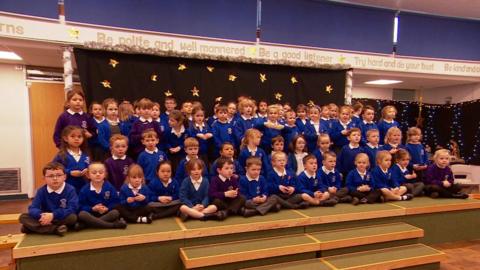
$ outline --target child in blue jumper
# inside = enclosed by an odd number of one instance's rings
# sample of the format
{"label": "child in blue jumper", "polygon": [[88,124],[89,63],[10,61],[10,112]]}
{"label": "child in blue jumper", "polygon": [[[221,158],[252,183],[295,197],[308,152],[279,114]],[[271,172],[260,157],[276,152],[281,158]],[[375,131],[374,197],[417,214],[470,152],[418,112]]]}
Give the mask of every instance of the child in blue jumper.
{"label": "child in blue jumper", "polygon": [[275,105],[269,105],[267,112],[267,119],[257,119],[255,124],[255,128],[262,132],[260,147],[267,153],[271,153],[271,139],[282,134],[282,130],[284,129],[284,125],[279,122],[280,118],[280,110],[279,106]]}
{"label": "child in blue jumper", "polygon": [[382,194],[380,190],[375,189],[375,183],[371,173],[368,170],[369,164],[369,160],[368,155],[364,153],[359,153],[355,158],[355,164],[356,168],[350,171],[346,179],[346,185],[349,190],[351,196],[353,197],[352,202],[353,205],[357,205],[360,203],[374,203],[380,200],[381,194]]}
{"label": "child in blue jumper", "polygon": [[317,172],[318,165],[315,156],[310,154],[303,158],[303,162],[305,170],[298,176],[297,180],[299,184],[299,191],[304,201],[311,205],[330,206],[334,206],[337,202],[336,200],[330,199],[330,195],[327,188],[322,181]]}
{"label": "child in blue jumper", "polygon": [[145,150],[141,152],[138,158],[137,163],[141,166],[143,170],[145,175],[145,179],[147,184],[151,181],[156,178],[156,169],[159,163],[168,159],[165,153],[157,148],[159,141],[157,134],[154,130],[145,130],[142,134],[142,143],[145,147]]}
{"label": "child in blue jumper", "polygon": [[56,234],[62,237],[68,231],[68,227],[73,227],[77,220],[76,214],[78,206],[78,199],[74,187],[65,183],[66,177],[65,169],[62,164],[55,162],[50,162],[43,167],[42,172],[46,184],[37,190],[36,195],[28,209],[28,213],[20,214],[19,221],[22,225],[22,233]]}
{"label": "child in blue jumper", "polygon": [[[230,143],[226,143],[222,144],[220,152],[220,158],[226,158],[232,160],[234,166],[233,169],[233,174],[237,176],[238,177],[245,174],[245,169],[240,164],[238,160],[234,159],[235,150],[234,149],[234,145]],[[210,177],[212,177],[218,174],[217,167],[217,163],[218,159],[212,163],[210,170]]]}
{"label": "child in blue jumper", "polygon": [[226,106],[221,105],[217,107],[216,111],[217,119],[212,125],[212,129],[214,137],[214,143],[215,149],[213,153],[218,154],[222,144],[226,142],[229,142],[235,145],[235,139],[233,131],[233,123],[228,122],[228,110]]}
{"label": "child in blue jumper", "polygon": [[396,164],[392,166],[391,171],[392,169],[392,177],[395,181],[401,185],[405,186],[407,188],[407,192],[413,195],[415,197],[424,195],[424,184],[421,179],[418,178],[416,173],[410,169],[408,167],[411,158],[409,152],[403,149],[399,149],[394,157]]}
{"label": "child in blue jumper", "polygon": [[257,157],[261,160],[262,164],[262,172],[261,170],[262,175],[265,175],[267,171],[266,163],[268,162],[268,158],[264,150],[259,147],[261,140],[262,134],[259,130],[255,129],[250,129],[246,131],[246,132],[241,144],[240,151],[238,158],[240,164],[244,169],[246,166],[246,160],[250,157]]}
{"label": "child in blue jumper", "polygon": [[359,126],[362,132],[362,138],[361,142],[364,146],[367,142],[367,134],[368,130],[378,130],[378,127],[374,121],[375,113],[375,111],[373,107],[369,105],[368,105],[364,107],[362,115],[362,119]]}
{"label": "child in blue jumper", "polygon": [[397,109],[393,106],[392,105],[388,105],[381,109],[381,118],[378,122],[377,125],[379,130],[380,136],[380,143],[383,144],[388,144],[384,141],[388,130],[393,127],[398,127],[400,126],[398,122],[395,119],[397,113]]}
{"label": "child in blue jumper", "polygon": [[[190,138],[186,138],[184,143],[184,147],[186,154],[187,154],[185,158],[181,160],[177,167],[176,173],[175,175],[175,179],[180,185],[180,187],[182,182],[186,177],[187,179],[188,174],[186,171],[186,165],[190,160],[199,158],[198,154],[199,150],[199,143],[197,139],[192,137],[188,137]],[[202,176],[207,177],[208,177],[208,171],[206,166],[204,162]]]}
{"label": "child in blue jumper", "polygon": [[352,201],[352,197],[349,194],[348,188],[343,186],[343,176],[336,168],[336,161],[337,157],[334,152],[329,151],[324,153],[323,156],[322,166],[319,170],[320,179],[327,188],[327,190],[330,194],[330,198],[335,200],[339,203],[349,203]]}
{"label": "child in blue jumper", "polygon": [[181,205],[179,198],[179,183],[172,178],[172,167],[170,161],[164,160],[158,164],[157,169],[157,177],[151,181],[148,185],[151,191],[151,197],[149,205],[153,211],[152,219],[157,219],[177,215],[179,209]]}
{"label": "child in blue jumper", "polygon": [[186,120],[184,115],[179,110],[174,110],[169,113],[169,118],[168,123],[169,125],[164,134],[162,145],[166,152],[169,160],[172,162],[173,170],[175,171],[177,166],[181,159],[185,158],[184,145],[184,141],[188,136],[187,130],[188,124],[188,120]]}
{"label": "child in blue jumper", "polygon": [[240,145],[246,131],[247,130],[254,127],[255,122],[254,113],[255,103],[250,99],[246,98],[240,101],[238,105],[238,109],[240,113],[240,115],[233,124],[233,127],[235,139],[235,144]]}
{"label": "child in blue jumper", "polygon": [[204,161],[204,163],[208,166],[211,162],[208,156],[208,147],[212,142],[213,132],[210,128],[205,121],[205,110],[201,107],[194,107],[192,111],[193,119],[187,132],[189,137],[192,137],[197,139],[199,143],[199,148],[198,155],[200,159]]}
{"label": "child in blue jumper", "polygon": [[379,150],[380,147],[379,142],[379,131],[376,129],[371,129],[366,132],[366,136],[367,142],[363,148],[365,153],[366,153],[371,161],[371,166],[372,168],[376,166],[376,155]]}
{"label": "child in blue jumper", "polygon": [[392,156],[388,151],[382,150],[377,153],[377,165],[372,171],[372,175],[375,180],[375,188],[381,191],[385,202],[391,200],[395,201],[406,200],[410,200],[414,197],[412,195],[407,193],[407,188],[404,186],[399,184],[396,179],[392,177],[391,165],[392,161]]}
{"label": "child in blue jumper", "polygon": [[355,157],[360,153],[364,153],[364,149],[360,145],[361,133],[360,129],[356,128],[351,128],[353,129],[348,130],[347,134],[346,134],[350,144],[343,146],[338,156],[337,161],[339,171],[344,175],[346,175],[355,168],[355,163],[354,165]]}

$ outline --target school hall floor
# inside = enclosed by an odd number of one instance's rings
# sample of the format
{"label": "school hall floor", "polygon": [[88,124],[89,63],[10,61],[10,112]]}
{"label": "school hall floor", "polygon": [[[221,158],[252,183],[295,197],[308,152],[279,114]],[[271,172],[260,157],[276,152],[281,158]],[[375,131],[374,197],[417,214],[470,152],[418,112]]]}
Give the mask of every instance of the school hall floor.
{"label": "school hall floor", "polygon": [[[476,269],[480,269],[480,238],[479,240],[455,242],[451,243],[446,243],[433,245],[431,246],[442,251],[447,254],[447,259],[441,263],[440,270],[453,270]],[[26,212],[29,204],[30,204],[30,200],[24,200],[18,201],[0,201],[0,214],[9,214]],[[20,224],[7,224],[5,225],[0,225],[0,235],[3,235],[20,233]],[[0,266],[7,265],[11,257],[11,250],[2,250],[0,253]]]}

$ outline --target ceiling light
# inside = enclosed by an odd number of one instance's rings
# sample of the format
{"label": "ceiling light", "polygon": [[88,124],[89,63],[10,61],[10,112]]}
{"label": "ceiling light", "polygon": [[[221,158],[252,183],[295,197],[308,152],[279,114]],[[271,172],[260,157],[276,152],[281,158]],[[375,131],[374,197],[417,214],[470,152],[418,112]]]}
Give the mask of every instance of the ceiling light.
{"label": "ceiling light", "polygon": [[369,81],[365,82],[365,84],[378,85],[386,85],[395,84],[403,82],[404,81],[395,80],[379,79],[381,80],[377,80]]}
{"label": "ceiling light", "polygon": [[0,51],[0,59],[13,60],[22,60],[22,58],[20,56],[13,52],[7,51]]}

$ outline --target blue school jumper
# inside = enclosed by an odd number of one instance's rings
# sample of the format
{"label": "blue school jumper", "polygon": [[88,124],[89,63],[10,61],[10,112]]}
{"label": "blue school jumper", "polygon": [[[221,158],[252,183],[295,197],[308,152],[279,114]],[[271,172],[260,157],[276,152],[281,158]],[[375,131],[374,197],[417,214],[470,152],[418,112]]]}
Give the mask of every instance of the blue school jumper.
{"label": "blue school jumper", "polygon": [[319,149],[318,148],[314,150],[312,154],[316,157],[317,161],[317,163],[318,167],[316,168],[321,168],[323,165],[323,156],[324,152],[323,152]]}
{"label": "blue school jumper", "polygon": [[237,147],[234,136],[233,131],[233,127],[231,123],[223,123],[219,121],[217,121],[212,124],[212,129],[214,137],[215,153],[219,153],[220,150],[223,143],[228,142],[234,145],[234,147]]}
{"label": "blue school jumper", "polygon": [[[151,197],[151,192],[147,185],[143,184],[141,185],[140,190],[136,193],[134,193],[133,188],[130,184],[125,183],[121,188],[120,191],[119,195],[120,199],[120,204],[124,206],[132,208],[136,208],[140,207],[147,206],[150,201],[149,200]],[[145,200],[141,201],[142,202],[135,201],[131,203],[128,203],[127,200],[128,197],[134,197],[138,195],[136,194],[141,194],[145,196]]]}
{"label": "blue school jumper", "polygon": [[405,178],[405,176],[411,174],[411,172],[406,168],[401,168],[399,164],[394,164],[391,168],[391,172],[393,181],[394,181],[400,185],[404,184],[409,182],[410,180]]}
{"label": "blue school jumper", "polygon": [[190,177],[186,177],[182,182],[180,186],[179,195],[180,201],[185,205],[191,208],[198,204],[200,204],[206,207],[209,205],[209,198],[208,194],[209,188],[209,181],[206,177],[202,177],[202,181],[198,190],[196,190],[192,182]]}
{"label": "blue school jumper", "polygon": [[40,219],[42,213],[47,212],[53,213],[53,218],[56,222],[64,219],[71,214],[76,214],[78,207],[78,198],[76,193],[75,188],[70,185],[65,183],[63,188],[61,187],[58,191],[54,191],[49,188],[45,185],[38,189],[36,194],[31,204],[28,208],[29,216],[36,220]]}
{"label": "blue school jumper", "polygon": [[266,175],[267,169],[268,158],[265,152],[262,148],[258,147],[253,151],[251,153],[248,147],[245,147],[241,149],[241,150],[238,157],[238,160],[243,169],[244,168],[246,167],[246,160],[250,157],[252,156],[260,158],[262,162],[262,175]]}
{"label": "blue school jumper", "polygon": [[391,189],[399,186],[399,184],[393,180],[391,169],[389,169],[385,172],[379,167],[381,166],[376,166],[372,171],[372,176],[375,180],[375,189],[380,189],[384,188]]}
{"label": "blue school jumper", "polygon": [[178,182],[171,179],[169,181],[166,186],[165,186],[161,180],[157,177],[157,178],[153,179],[148,185],[151,191],[151,196],[150,201],[153,202],[157,202],[159,196],[168,196],[172,197],[172,201],[175,200],[179,199],[179,184]]}
{"label": "blue school jumper", "polygon": [[84,177],[75,177],[71,175],[71,171],[77,170],[81,171],[89,167],[90,161],[89,155],[88,157],[86,153],[81,152],[79,160],[77,162],[70,151],[67,151],[65,159],[64,159],[57,154],[53,161],[61,163],[65,168],[65,172],[67,176],[66,182],[74,187],[77,192],[80,192],[81,188],[85,185],[86,181]]}
{"label": "blue school jumper", "polygon": [[249,129],[253,128],[255,123],[255,118],[251,117],[252,118],[247,118],[241,115],[240,116],[236,118],[235,122],[233,124],[233,131],[235,139],[235,145],[240,145],[246,131]]}
{"label": "blue school jumper", "polygon": [[299,186],[299,193],[305,193],[312,197],[313,197],[315,192],[317,191],[324,192],[328,189],[326,187],[317,173],[315,175],[311,176],[312,175],[307,175],[306,171],[303,171],[297,178],[297,179]]}
{"label": "blue school jumper", "polygon": [[346,185],[350,192],[351,191],[357,191],[357,188],[362,185],[367,185],[373,190],[375,187],[375,181],[371,174],[368,170],[366,171],[364,176],[362,177],[358,171],[357,169],[354,169],[349,172],[347,177],[346,180]]}
{"label": "blue school jumper", "polygon": [[279,186],[282,185],[288,187],[294,187],[296,191],[292,194],[297,194],[298,192],[298,188],[299,188],[295,174],[291,171],[286,168],[285,168],[283,173],[280,173],[273,169],[268,173],[267,178],[267,183],[269,191],[269,194],[284,194],[282,193],[284,192],[280,191]]}
{"label": "blue school jumper", "polygon": [[341,133],[344,130],[348,130],[352,128],[358,127],[356,123],[352,121],[349,121],[345,126],[339,120],[335,121],[334,121],[332,126],[331,135],[334,145],[338,147],[342,147],[349,144],[349,142],[346,136]]}
{"label": "blue school jumper", "polygon": [[299,133],[303,134],[305,132],[306,126],[306,125],[309,121],[310,120],[306,119],[304,121],[299,118],[297,118],[295,123],[298,128],[299,132]]}
{"label": "blue school jumper", "polygon": [[[98,130],[98,141],[99,145],[104,149],[102,150],[109,152],[110,150],[110,139],[112,135],[110,126],[111,126],[110,122],[107,120],[105,120],[102,122],[97,126]],[[118,122],[118,125],[120,130],[120,134],[126,136],[128,136],[129,132],[127,127],[126,122]]]}
{"label": "blue school jumper", "polygon": [[370,168],[374,168],[376,165],[376,157],[377,153],[380,149],[381,146],[375,146],[375,147],[368,143],[363,147],[365,153],[368,155],[370,164]]}
{"label": "blue school jumper", "polygon": [[[184,142],[185,140],[188,136],[186,129],[182,126],[180,133],[178,135],[172,132],[172,128],[170,127],[167,128],[164,133],[163,139],[163,143],[161,142],[163,148],[160,149],[163,149],[167,155],[168,156],[175,155],[179,155],[183,157],[185,155],[184,148]],[[181,150],[175,154],[170,153],[169,149],[177,147],[178,146],[180,146]]]}
{"label": "blue school jumper", "polygon": [[324,132],[330,134],[331,130],[333,126],[334,119],[320,118],[321,131],[322,130],[326,131]]}
{"label": "blue school jumper", "polygon": [[[179,184],[183,183],[181,182],[188,177],[188,175],[186,171],[186,164],[190,159],[187,157],[186,157],[181,160],[176,169],[175,178],[175,179]],[[204,164],[202,175],[204,177],[208,177],[208,171],[207,166],[208,165]]]}
{"label": "blue school jumper", "polygon": [[205,124],[202,126],[200,126],[194,123],[191,123],[190,126],[187,131],[188,137],[192,137],[197,139],[199,143],[199,155],[207,155],[208,153],[208,146],[210,145],[210,141],[212,141],[213,137],[209,139],[206,140],[196,136],[199,134],[207,134],[209,133],[213,135],[213,131]]}
{"label": "blue school jumper", "polygon": [[402,149],[407,150],[405,146],[406,145],[401,144],[395,145],[397,146],[389,144],[385,144],[380,147],[379,146],[379,151],[385,150],[388,151],[392,150],[394,148],[398,149]]}
{"label": "blue school jumper", "polygon": [[298,126],[291,126],[285,125],[283,130],[282,131],[282,135],[284,139],[284,152],[288,153],[289,151],[290,153],[290,145],[296,136],[301,134],[300,130]]}
{"label": "blue school jumper", "polygon": [[157,172],[156,170],[159,163],[165,160],[167,160],[167,155],[162,151],[157,148],[155,150],[151,151],[150,151],[146,149],[142,151],[138,157],[137,162],[142,168],[144,172],[145,178],[147,184],[155,178],[156,178]]}
{"label": "blue school jumper", "polygon": [[267,182],[264,177],[260,175],[257,179],[252,179],[248,177],[250,176],[245,175],[240,177],[239,183],[240,187],[240,193],[245,196],[246,200],[250,200],[258,196],[269,196],[269,194]]}
{"label": "blue school jumper", "polygon": [[85,185],[81,190],[79,194],[80,211],[85,211],[91,213],[93,213],[92,207],[98,204],[101,204],[108,208],[109,211],[113,210],[120,202],[119,197],[115,188],[113,185],[106,181],[103,184],[101,189],[98,194],[91,184]]}
{"label": "blue school jumper", "polygon": [[348,145],[343,146],[338,156],[337,157],[337,167],[340,172],[345,175],[349,172],[355,168],[355,157],[360,153],[365,153],[364,148],[360,146],[353,148],[350,144],[346,144]]}
{"label": "blue school jumper", "polygon": [[[265,152],[269,153],[271,151],[271,147],[272,139],[273,138],[277,136],[282,135],[282,130],[271,128],[266,127],[265,125],[268,121],[269,120],[262,119],[258,119],[255,124],[255,128],[262,132],[263,136],[262,134],[260,145],[260,149],[261,147]],[[277,124],[281,124],[278,121]]]}
{"label": "blue school jumper", "polygon": [[342,186],[342,183],[343,177],[341,173],[334,169],[331,171],[325,170],[327,169],[323,166],[322,166],[318,173],[320,178],[322,182],[327,188],[332,187],[336,187],[338,191]]}
{"label": "blue school jumper", "polygon": [[[361,141],[362,145],[366,145],[367,141],[367,131],[370,130],[375,129],[373,130],[378,130],[378,127],[375,122],[366,122],[364,119],[362,122],[361,120],[359,127],[361,130],[361,137],[362,135]],[[379,142],[382,143],[384,142]]]}
{"label": "blue school jumper", "polygon": [[423,145],[421,144],[415,144],[407,143],[405,147],[410,154],[411,155],[410,166],[417,165],[427,165],[428,163],[428,156],[426,151]]}
{"label": "blue school jumper", "polygon": [[400,126],[398,122],[394,120],[391,121],[393,122],[388,122],[383,119],[381,119],[377,124],[379,132],[380,141],[380,145],[384,143],[385,136],[389,128],[390,129],[392,127],[396,127],[400,128]]}
{"label": "blue school jumper", "polygon": [[352,118],[351,119],[357,126],[358,127],[360,126],[363,120],[359,117],[361,116],[359,116],[352,114]]}
{"label": "blue school jumper", "polygon": [[305,126],[305,128],[304,135],[307,142],[307,147],[309,152],[315,151],[313,150],[317,148],[318,135],[322,133],[328,133],[328,130],[323,126],[322,125],[320,121],[317,126],[317,127],[310,121],[309,120]]}

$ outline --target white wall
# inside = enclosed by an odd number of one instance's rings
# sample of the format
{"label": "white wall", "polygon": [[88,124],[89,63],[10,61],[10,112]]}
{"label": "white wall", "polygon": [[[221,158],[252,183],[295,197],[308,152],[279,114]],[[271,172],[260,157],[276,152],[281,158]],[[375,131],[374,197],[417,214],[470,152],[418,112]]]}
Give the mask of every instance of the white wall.
{"label": "white wall", "polygon": [[26,85],[26,81],[23,66],[19,66],[8,64],[0,64],[0,98],[1,102],[0,111],[0,120],[1,124],[0,129],[0,168],[21,168],[21,192],[33,195],[33,176],[32,153],[30,119],[28,89]]}
{"label": "white wall", "polygon": [[352,92],[353,98],[365,98],[380,99],[391,100],[393,96],[393,89],[389,88],[384,88],[364,87],[357,87],[353,86]]}
{"label": "white wall", "polygon": [[423,95],[423,99],[425,103],[441,104],[445,104],[445,98],[452,97],[452,103],[456,103],[474,100],[476,99],[480,99],[480,83],[475,83],[471,84],[468,84],[456,86],[443,87],[437,88],[428,89],[424,90]]}

